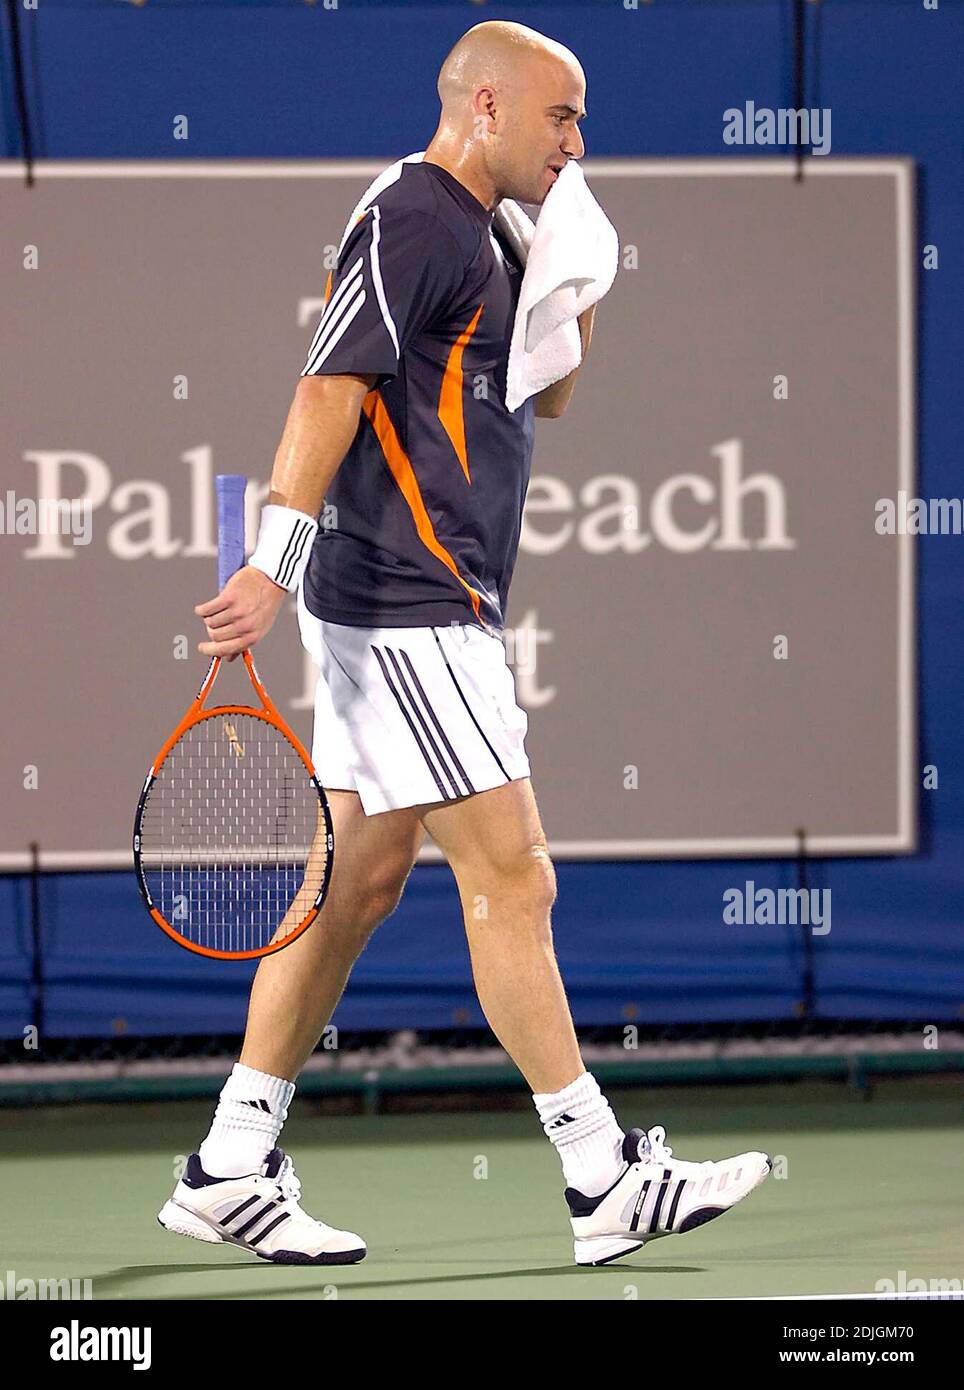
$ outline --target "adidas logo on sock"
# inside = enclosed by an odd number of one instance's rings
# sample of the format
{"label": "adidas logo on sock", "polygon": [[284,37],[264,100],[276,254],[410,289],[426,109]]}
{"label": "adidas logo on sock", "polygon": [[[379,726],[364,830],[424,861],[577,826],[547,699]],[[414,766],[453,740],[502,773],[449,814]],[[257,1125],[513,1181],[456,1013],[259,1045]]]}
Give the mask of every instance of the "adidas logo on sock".
{"label": "adidas logo on sock", "polygon": [[575,1122],[575,1117],[565,1112],[564,1114],[552,1122],[550,1124],[549,1128],[554,1128],[561,1127],[566,1124]]}
{"label": "adidas logo on sock", "polygon": [[263,1099],[259,1099],[257,1100],[244,1100],[239,1102],[250,1107],[259,1109],[270,1114],[270,1107],[267,1101]]}

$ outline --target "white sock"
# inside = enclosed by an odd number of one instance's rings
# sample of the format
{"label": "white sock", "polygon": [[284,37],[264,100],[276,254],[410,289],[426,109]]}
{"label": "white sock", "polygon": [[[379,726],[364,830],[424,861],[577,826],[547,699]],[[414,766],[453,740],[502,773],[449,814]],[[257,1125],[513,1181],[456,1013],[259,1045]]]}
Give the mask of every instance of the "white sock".
{"label": "white sock", "polygon": [[203,1169],[209,1176],[234,1177],[260,1172],[268,1155],[275,1146],[295,1090],[293,1083],[236,1063],[222,1090],[210,1131],[198,1150]]}
{"label": "white sock", "polygon": [[559,1154],[566,1183],[588,1197],[598,1196],[612,1186],[624,1166],[622,1155],[623,1134],[607,1101],[593,1076],[585,1072],[572,1083],[556,1093],[534,1095],[533,1099],[545,1132]]}

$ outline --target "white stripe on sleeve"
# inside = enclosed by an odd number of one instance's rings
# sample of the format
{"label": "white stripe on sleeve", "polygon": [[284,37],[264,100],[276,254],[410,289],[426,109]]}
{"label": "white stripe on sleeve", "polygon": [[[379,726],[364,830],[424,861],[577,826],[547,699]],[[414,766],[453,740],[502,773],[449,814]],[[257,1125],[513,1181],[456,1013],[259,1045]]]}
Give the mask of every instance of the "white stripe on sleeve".
{"label": "white stripe on sleeve", "polygon": [[386,298],[382,279],[378,248],[380,240],[380,210],[377,204],[373,208],[373,228],[371,246],[371,264],[372,278],[381,313],[392,342],[396,357],[400,355],[397,331]]}

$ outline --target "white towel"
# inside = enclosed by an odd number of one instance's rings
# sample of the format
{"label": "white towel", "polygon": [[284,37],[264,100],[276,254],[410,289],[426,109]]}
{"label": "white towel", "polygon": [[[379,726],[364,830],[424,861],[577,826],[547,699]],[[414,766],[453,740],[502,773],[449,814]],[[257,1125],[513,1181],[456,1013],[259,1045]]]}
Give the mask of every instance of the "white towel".
{"label": "white towel", "polygon": [[[608,293],[618,268],[618,235],[588,188],[580,165],[572,160],[562,170],[541,206],[528,251],[510,348],[505,406],[512,412],[528,398],[566,376],[581,363],[582,353],[577,317]],[[502,227],[517,225],[519,215],[532,223],[516,204],[509,203]],[[499,211],[509,202],[504,199]]]}
{"label": "white towel", "polygon": [[[567,375],[580,364],[582,355],[577,316],[604,297],[614,281],[618,264],[618,237],[613,227],[588,188],[581,167],[572,160],[563,169],[547,195],[535,223],[518,203],[504,198],[496,208],[494,220],[525,267],[510,346],[505,407],[513,412],[527,399]],[[414,153],[392,164],[373,181],[353,210],[340,244],[341,249],[358,219],[385,188],[399,179],[404,164],[422,161],[425,151]]]}

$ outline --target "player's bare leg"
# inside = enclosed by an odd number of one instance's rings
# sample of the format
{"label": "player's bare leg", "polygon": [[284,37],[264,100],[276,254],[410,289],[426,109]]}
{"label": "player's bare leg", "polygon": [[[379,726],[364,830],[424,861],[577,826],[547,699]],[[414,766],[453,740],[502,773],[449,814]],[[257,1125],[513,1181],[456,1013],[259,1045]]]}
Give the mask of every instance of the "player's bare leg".
{"label": "player's bare leg", "polygon": [[550,917],[555,894],[555,879],[530,782],[521,778],[496,789],[426,811],[422,820],[447,857],[458,883],[478,995],[490,1026],[531,1086],[539,1116],[562,1161],[574,1240],[574,1258],[578,1264],[605,1264],[638,1250],[649,1240],[694,1230],[737,1205],[764,1180],[771,1166],[766,1154],[753,1151],[716,1163],[692,1163],[675,1159],[662,1128],[634,1129],[624,1135],[594,1078],[584,1069],[553,950]]}
{"label": "player's bare leg", "polygon": [[[241,1063],[255,1070],[293,1081],[315,1047],[340,998],[353,964],[374,929],[395,909],[424,835],[416,809],[366,816],[356,792],[328,791],[336,852],[328,895],[316,921],[291,945],[261,961],[252,988]],[[316,841],[318,854],[325,853],[324,845]]]}
{"label": "player's bare leg", "polygon": [[556,890],[555,876],[529,779],[520,779],[456,802],[432,807],[423,813],[423,823],[445,855],[457,880],[478,998],[491,1028],[535,1092],[556,1092],[575,1080],[584,1070],[553,948],[550,916]]}
{"label": "player's bare leg", "polygon": [[[364,1238],[313,1218],[299,1206],[300,1187],[291,1160],[276,1145],[295,1089],[292,1082],[315,1046],[340,997],[351,968],[373,929],[395,908],[424,834],[416,811],[399,811],[366,818],[355,792],[329,792],[336,853],[328,896],[318,917],[305,933],[283,950],[262,960],[252,990],[244,1049],[222,1091],[212,1127],[157,1217],[167,1231],[208,1242],[230,1242],[276,1263],[328,1265],[354,1263],[366,1254]],[[325,842],[315,842],[313,857],[324,856]]]}

